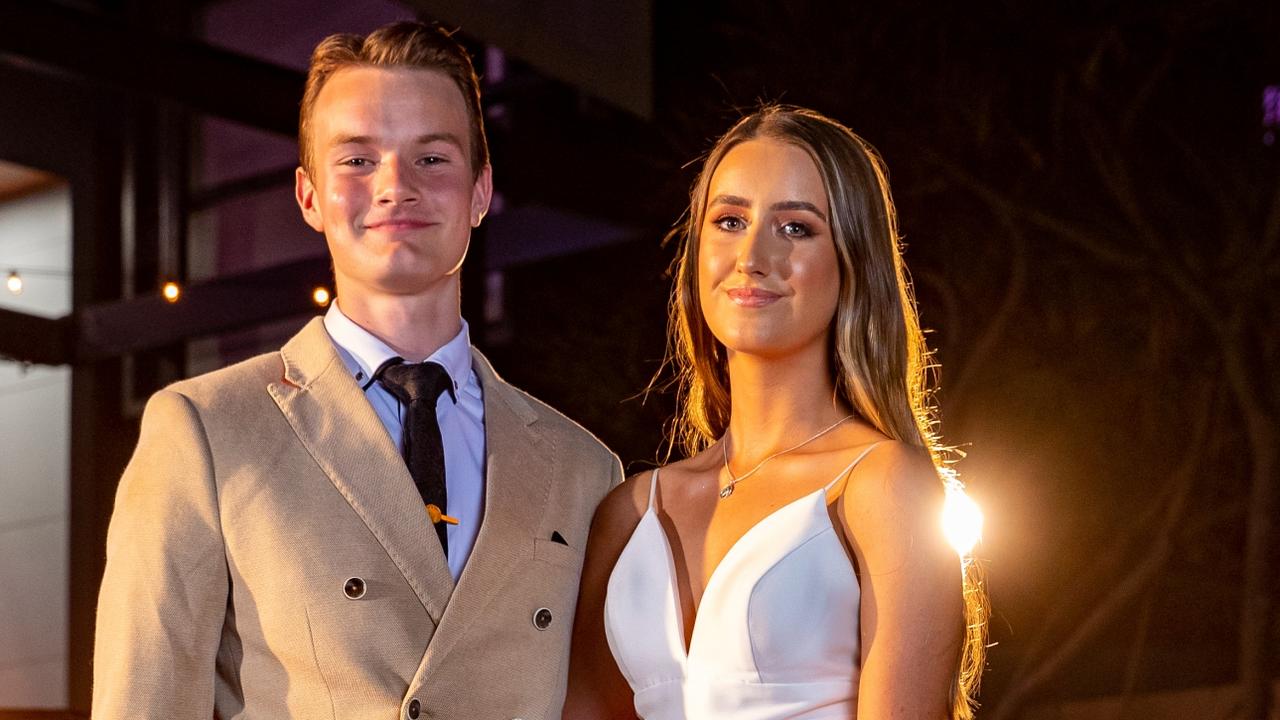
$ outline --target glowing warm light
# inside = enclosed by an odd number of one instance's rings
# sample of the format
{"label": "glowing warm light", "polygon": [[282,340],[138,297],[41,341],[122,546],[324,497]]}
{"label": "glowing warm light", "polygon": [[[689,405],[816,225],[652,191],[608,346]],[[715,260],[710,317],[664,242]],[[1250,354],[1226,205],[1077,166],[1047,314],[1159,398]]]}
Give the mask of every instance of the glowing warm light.
{"label": "glowing warm light", "polygon": [[331,296],[327,288],[321,286],[315,288],[312,295],[312,299],[316,305],[323,307],[329,303]]}
{"label": "glowing warm light", "polygon": [[7,277],[6,286],[9,292],[15,295],[21,294],[24,288],[24,283],[22,278],[16,270],[10,272]]}
{"label": "glowing warm light", "polygon": [[176,303],[179,299],[181,295],[181,287],[175,282],[170,281],[164,284],[162,290],[163,297],[170,303]]}
{"label": "glowing warm light", "polygon": [[961,488],[948,488],[942,514],[943,530],[949,542],[962,557],[968,555],[981,537],[984,516],[977,503],[967,496]]}

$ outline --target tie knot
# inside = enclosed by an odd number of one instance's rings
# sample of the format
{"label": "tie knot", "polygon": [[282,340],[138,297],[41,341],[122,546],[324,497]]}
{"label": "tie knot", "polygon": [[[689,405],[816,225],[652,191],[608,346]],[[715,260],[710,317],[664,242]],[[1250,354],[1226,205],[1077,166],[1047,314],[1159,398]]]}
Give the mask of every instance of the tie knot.
{"label": "tie knot", "polygon": [[426,400],[434,404],[441,393],[447,391],[453,396],[453,384],[447,371],[441,364],[430,362],[407,364],[401,360],[397,363],[385,365],[377,375],[379,382],[398,400],[406,405],[419,400]]}

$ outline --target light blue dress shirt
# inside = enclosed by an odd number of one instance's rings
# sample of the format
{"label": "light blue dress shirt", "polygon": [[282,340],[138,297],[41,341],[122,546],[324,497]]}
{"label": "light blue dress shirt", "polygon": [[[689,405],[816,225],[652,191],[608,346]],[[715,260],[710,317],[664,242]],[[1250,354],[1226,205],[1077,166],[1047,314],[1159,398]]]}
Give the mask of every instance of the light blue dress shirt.
{"label": "light blue dress shirt", "polygon": [[[477,377],[472,369],[468,324],[462,320],[460,333],[424,360],[438,363],[446,369],[453,383],[454,394],[442,393],[437,401],[436,413],[443,441],[447,498],[447,514],[458,519],[458,524],[448,526],[448,566],[456,583],[473,548],[483,516],[485,443],[483,393]],[[392,348],[343,314],[335,300],[324,317],[325,327],[346,367],[361,387],[397,449],[402,449],[404,411],[399,401],[376,382],[369,383],[372,375],[383,362],[398,355]],[[424,509],[423,521],[429,523]]]}

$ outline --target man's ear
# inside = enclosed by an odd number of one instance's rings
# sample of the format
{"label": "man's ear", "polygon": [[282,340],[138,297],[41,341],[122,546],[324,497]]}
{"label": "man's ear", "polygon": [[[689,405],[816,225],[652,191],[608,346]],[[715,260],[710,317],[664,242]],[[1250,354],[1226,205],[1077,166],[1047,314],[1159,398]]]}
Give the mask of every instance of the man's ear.
{"label": "man's ear", "polygon": [[295,197],[305,222],[319,233],[324,231],[323,219],[319,208],[316,203],[316,197],[317,191],[306,170],[299,166],[295,173]]}
{"label": "man's ear", "polygon": [[492,196],[493,189],[492,180],[492,170],[490,165],[486,164],[481,170],[476,179],[473,189],[470,218],[472,227],[478,227],[488,211]]}

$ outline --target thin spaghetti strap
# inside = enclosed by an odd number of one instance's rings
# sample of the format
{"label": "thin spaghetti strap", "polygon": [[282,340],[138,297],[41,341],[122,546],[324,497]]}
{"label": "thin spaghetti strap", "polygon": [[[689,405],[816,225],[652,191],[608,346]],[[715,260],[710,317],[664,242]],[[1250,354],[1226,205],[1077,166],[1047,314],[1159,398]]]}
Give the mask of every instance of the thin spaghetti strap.
{"label": "thin spaghetti strap", "polygon": [[655,468],[651,475],[651,486],[649,495],[648,508],[650,510],[654,509],[654,504],[656,493],[658,477],[658,468]]}
{"label": "thin spaghetti strap", "polygon": [[873,443],[856,456],[854,460],[847,466],[830,482],[825,486],[824,491],[829,492],[839,482],[847,476],[868,454],[884,441],[883,440]]}

